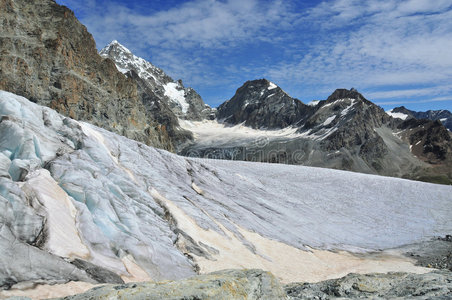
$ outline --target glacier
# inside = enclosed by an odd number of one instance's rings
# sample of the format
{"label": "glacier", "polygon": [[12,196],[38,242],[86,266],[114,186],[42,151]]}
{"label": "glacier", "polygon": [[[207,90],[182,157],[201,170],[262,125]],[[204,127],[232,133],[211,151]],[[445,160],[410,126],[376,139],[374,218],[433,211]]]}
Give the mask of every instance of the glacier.
{"label": "glacier", "polygon": [[377,272],[400,271],[427,272],[395,250],[401,246],[448,234],[452,231],[452,187],[380,176],[301,166],[192,158],[179,156],[117,135],[87,123],[73,120],[11,93],[0,91],[0,250],[0,286],[12,287],[25,283],[64,283],[70,281],[97,282],[84,271],[70,263],[75,259],[83,259],[117,274],[125,281],[177,279],[226,268],[260,268],[271,271],[284,282],[299,281],[316,281],[343,276],[351,272]]}

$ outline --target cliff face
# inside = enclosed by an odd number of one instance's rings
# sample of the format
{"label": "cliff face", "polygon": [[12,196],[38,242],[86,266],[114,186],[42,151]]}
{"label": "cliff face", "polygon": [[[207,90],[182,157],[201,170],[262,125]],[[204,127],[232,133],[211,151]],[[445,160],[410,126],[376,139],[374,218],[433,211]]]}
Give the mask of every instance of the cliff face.
{"label": "cliff face", "polygon": [[111,131],[150,145],[166,149],[172,150],[172,142],[163,126],[159,125],[146,110],[137,91],[136,83],[119,72],[111,60],[102,58],[98,55],[94,39],[84,26],[76,18],[71,10],[50,0],[37,1],[15,0],[0,0],[0,9],[2,13],[0,17],[0,89],[12,92],[26,97],[32,101],[52,108],[65,115],[78,120],[85,120]]}

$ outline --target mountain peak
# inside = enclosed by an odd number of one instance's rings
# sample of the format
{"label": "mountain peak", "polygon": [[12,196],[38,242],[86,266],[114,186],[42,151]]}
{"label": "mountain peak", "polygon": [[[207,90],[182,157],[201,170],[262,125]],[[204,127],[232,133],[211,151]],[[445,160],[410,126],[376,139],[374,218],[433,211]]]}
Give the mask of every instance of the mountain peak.
{"label": "mountain peak", "polygon": [[[168,118],[162,116],[162,112],[157,110],[157,105],[161,109],[167,106],[177,117],[198,120],[208,116],[210,117],[211,112],[210,107],[206,106],[201,97],[192,89],[184,87],[181,79],[175,81],[161,69],[155,66],[150,62],[133,54],[132,52],[115,40],[99,51],[101,56],[112,60],[115,64],[118,70],[125,74],[132,77],[138,82],[139,90],[144,93],[149,101],[148,107],[155,110],[155,118],[166,123]],[[155,104],[157,100],[160,104]]]}
{"label": "mountain peak", "polygon": [[127,48],[116,40],[114,40],[111,42],[100,51],[99,53],[101,56],[104,55],[108,55],[109,52],[114,51],[117,53],[125,53],[131,55],[132,55],[132,52]]}
{"label": "mountain peak", "polygon": [[263,79],[257,79],[248,81],[243,85],[246,86],[252,86],[265,87],[269,90],[271,90],[280,87],[276,85],[276,84],[265,78],[261,78]]}
{"label": "mountain peak", "polygon": [[337,89],[327,98],[327,102],[348,98],[352,99],[361,100],[366,100],[363,95],[358,92],[355,88],[351,88],[350,90],[341,88],[343,89]]}
{"label": "mountain peak", "polygon": [[270,129],[283,128],[294,124],[301,120],[304,115],[304,110],[305,106],[298,100],[291,97],[275,84],[264,78],[245,82],[236,92],[232,98],[218,107],[218,118],[230,124],[239,124],[245,122],[245,125],[254,128],[266,128]]}

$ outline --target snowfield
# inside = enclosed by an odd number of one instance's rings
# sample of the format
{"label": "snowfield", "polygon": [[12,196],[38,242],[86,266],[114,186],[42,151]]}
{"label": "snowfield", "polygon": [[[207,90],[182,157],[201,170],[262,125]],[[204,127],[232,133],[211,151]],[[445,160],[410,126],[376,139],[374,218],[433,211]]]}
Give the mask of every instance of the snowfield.
{"label": "snowfield", "polygon": [[[452,187],[392,178],[334,170],[299,166],[186,158],[136,142],[86,123],[74,121],[13,94],[0,91],[0,221],[5,224],[0,231],[0,253],[10,253],[14,247],[35,253],[32,258],[17,256],[15,261],[2,254],[0,258],[0,283],[13,276],[25,281],[43,280],[42,272],[29,272],[26,259],[41,262],[33,267],[48,270],[64,264],[61,259],[82,258],[118,274],[126,280],[157,280],[182,278],[195,274],[195,264],[201,273],[227,268],[260,268],[271,271],[284,282],[299,281],[316,281],[339,277],[352,272],[426,271],[391,248],[425,240],[452,232]],[[43,226],[49,234],[43,243],[33,243]],[[58,283],[65,282],[62,270],[59,278],[49,275],[45,279]],[[75,271],[72,280],[89,281]]]}

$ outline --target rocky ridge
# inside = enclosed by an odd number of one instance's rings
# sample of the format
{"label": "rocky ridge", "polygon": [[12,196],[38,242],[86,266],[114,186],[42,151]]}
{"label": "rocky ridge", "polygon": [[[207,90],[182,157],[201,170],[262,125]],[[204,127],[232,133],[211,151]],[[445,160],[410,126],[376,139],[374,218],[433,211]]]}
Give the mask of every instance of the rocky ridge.
{"label": "rocky ridge", "polygon": [[290,126],[296,126],[303,121],[303,117],[309,114],[311,110],[309,106],[305,105],[300,101],[292,98],[279,87],[273,83],[265,79],[248,81],[239,88],[231,99],[225,102],[218,107],[218,118],[223,121],[230,124],[238,124],[242,123],[246,126],[257,129],[273,129],[282,128]]}

